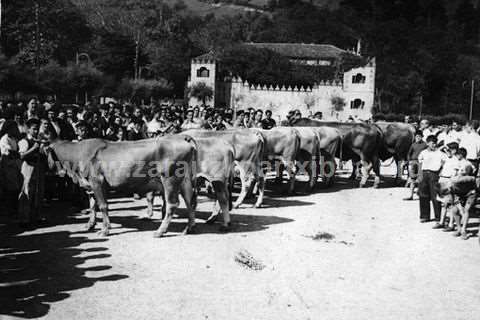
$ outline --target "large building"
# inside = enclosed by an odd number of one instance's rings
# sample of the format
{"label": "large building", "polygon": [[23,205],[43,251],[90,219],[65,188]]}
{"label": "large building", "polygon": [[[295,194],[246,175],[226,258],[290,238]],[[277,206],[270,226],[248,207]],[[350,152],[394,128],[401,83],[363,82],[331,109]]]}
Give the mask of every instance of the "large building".
{"label": "large building", "polygon": [[[375,58],[364,59],[365,63],[341,72],[339,76],[333,79],[321,80],[309,87],[293,86],[251,84],[240,78],[219,79],[216,74],[217,62],[214,53],[207,53],[191,60],[191,73],[188,83],[189,87],[202,82],[214,89],[214,98],[208,102],[211,105],[231,107],[238,110],[252,107],[272,110],[276,116],[283,120],[291,108],[300,109],[304,115],[313,114],[319,111],[323,113],[325,119],[345,120],[350,116],[362,119],[367,119],[371,117],[374,104],[375,80],[375,73],[376,69]],[[360,48],[358,44],[356,50],[349,51],[341,49],[332,45],[314,44],[272,43],[247,43],[243,45],[258,48],[272,50],[288,58],[292,63],[300,65],[336,68],[343,62],[343,58],[349,55],[360,56]],[[198,105],[202,103],[192,97],[189,102],[191,106]]]}

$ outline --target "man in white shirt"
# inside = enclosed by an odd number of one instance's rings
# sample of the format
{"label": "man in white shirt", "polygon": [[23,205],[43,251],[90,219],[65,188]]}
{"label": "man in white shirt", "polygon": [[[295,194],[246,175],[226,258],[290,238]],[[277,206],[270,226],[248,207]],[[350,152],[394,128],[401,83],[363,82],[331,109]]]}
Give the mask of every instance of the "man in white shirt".
{"label": "man in white shirt", "polygon": [[441,208],[440,204],[437,200],[437,193],[435,187],[439,179],[439,174],[446,160],[446,155],[436,148],[437,140],[436,136],[432,135],[426,138],[428,148],[421,152],[418,159],[421,166],[421,178],[419,184],[418,190],[420,209],[420,222],[423,223],[430,221],[430,201],[432,202],[435,215],[435,220],[439,222],[441,215]]}
{"label": "man in white shirt", "polygon": [[480,135],[476,133],[473,127],[471,122],[467,122],[464,128],[464,132],[461,139],[460,147],[466,149],[467,153],[466,159],[472,163],[475,168],[475,172],[477,172],[479,163],[478,160],[480,153]]}

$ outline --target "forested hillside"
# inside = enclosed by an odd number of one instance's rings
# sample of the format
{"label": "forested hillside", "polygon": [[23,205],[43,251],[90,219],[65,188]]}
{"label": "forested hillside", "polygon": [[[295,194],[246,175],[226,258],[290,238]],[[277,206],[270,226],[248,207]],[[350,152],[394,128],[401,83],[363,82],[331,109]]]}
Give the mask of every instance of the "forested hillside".
{"label": "forested hillside", "polygon": [[[4,8],[1,41],[3,56],[0,61],[4,67],[0,73],[0,86],[12,92],[27,83],[33,90],[58,91],[58,75],[77,74],[81,85],[96,94],[119,95],[131,90],[126,83],[135,76],[157,81],[165,86],[159,92],[179,97],[183,95],[191,57],[213,50],[222,57],[223,67],[241,72],[252,82],[307,83],[312,81],[307,74],[294,74],[294,67],[285,58],[271,52],[245,52],[236,45],[242,42],[278,42],[329,43],[344,49],[353,48],[361,38],[363,55],[377,58],[377,109],[386,112],[416,113],[422,100],[425,113],[442,114],[448,112],[465,112],[469,99],[469,80],[479,78],[479,11],[473,1],[464,0],[444,2],[432,0],[402,0],[394,1],[372,0],[312,1],[276,0],[271,1],[251,0],[243,3],[234,1],[128,0],[45,0],[39,4],[39,26],[41,30],[39,57],[36,45],[35,5],[33,0],[19,0],[5,3]],[[87,53],[91,61],[91,72],[80,76],[72,65],[78,52]],[[69,88],[65,87],[62,92],[68,93]],[[41,74],[35,78],[31,74]]]}

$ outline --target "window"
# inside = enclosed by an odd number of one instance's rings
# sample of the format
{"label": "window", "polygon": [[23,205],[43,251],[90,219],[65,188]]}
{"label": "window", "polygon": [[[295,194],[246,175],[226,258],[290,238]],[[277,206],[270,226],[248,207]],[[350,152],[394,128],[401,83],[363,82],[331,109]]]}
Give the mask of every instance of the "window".
{"label": "window", "polygon": [[361,84],[365,83],[366,79],[366,77],[360,73],[357,74],[352,77],[352,83],[356,83]]}
{"label": "window", "polygon": [[356,99],[352,101],[351,102],[351,109],[363,109],[365,104],[365,102],[360,99]]}
{"label": "window", "polygon": [[201,68],[197,70],[197,77],[202,78],[208,78],[209,76],[209,70],[207,68],[203,67],[201,67]]}

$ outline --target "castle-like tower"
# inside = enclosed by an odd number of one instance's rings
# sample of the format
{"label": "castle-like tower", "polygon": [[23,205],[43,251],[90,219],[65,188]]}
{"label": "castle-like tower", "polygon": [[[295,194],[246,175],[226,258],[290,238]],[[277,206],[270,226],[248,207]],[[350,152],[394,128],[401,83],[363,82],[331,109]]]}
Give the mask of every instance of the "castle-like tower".
{"label": "castle-like tower", "polygon": [[[272,110],[280,119],[284,119],[290,109],[299,109],[306,115],[322,112],[325,119],[334,120],[345,120],[350,116],[361,119],[369,119],[372,115],[372,110],[374,103],[376,65],[375,58],[370,58],[365,65],[345,71],[342,79],[321,81],[313,86],[305,88],[300,86],[286,87],[281,84],[275,86],[253,85],[239,78],[235,78],[227,80],[216,78],[216,61],[213,53],[208,53],[192,59],[190,79],[187,85],[191,87],[198,83],[203,82],[214,90],[214,98],[207,103],[212,106],[231,107],[238,110],[252,107]],[[271,49],[289,58],[292,63],[304,65],[325,66],[336,66],[344,55],[354,55],[359,56],[359,45],[356,51],[346,51],[330,45],[300,44],[250,44],[245,45]],[[200,105],[201,101],[194,98],[189,99],[190,106]],[[333,104],[334,100],[346,103],[343,107]]]}

